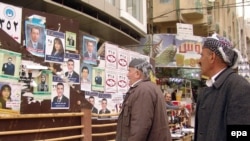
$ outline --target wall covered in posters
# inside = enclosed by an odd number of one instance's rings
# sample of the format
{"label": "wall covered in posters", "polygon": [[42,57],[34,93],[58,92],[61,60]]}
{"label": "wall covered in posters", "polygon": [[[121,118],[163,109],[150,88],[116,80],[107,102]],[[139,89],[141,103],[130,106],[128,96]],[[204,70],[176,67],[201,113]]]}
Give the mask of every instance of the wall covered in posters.
{"label": "wall covered in posters", "polygon": [[[5,23],[1,23],[1,44],[0,57],[2,61],[1,66],[0,79],[1,87],[5,92],[9,91],[10,98],[6,99],[1,96],[0,106],[0,114],[2,109],[13,111],[20,113],[27,113],[70,112],[74,110],[70,108],[77,103],[69,101],[86,101],[82,96],[81,92],[77,92],[76,90],[80,89],[80,58],[79,53],[82,48],[80,47],[82,44],[77,37],[84,35],[79,32],[79,22],[63,17],[55,15],[23,8],[17,8],[17,7],[0,3],[1,10],[5,9],[5,15],[0,15],[0,19],[4,19]],[[61,101],[54,104],[53,101],[57,95]],[[61,95],[67,97],[68,102],[64,102],[65,98],[60,97]],[[74,77],[74,73],[78,73],[77,77]],[[14,24],[10,26],[8,23]],[[76,72],[71,74],[71,71]],[[6,24],[8,26],[5,30]]]}
{"label": "wall covered in posters", "polygon": [[[98,38],[79,31],[79,22],[75,21],[71,19],[33,10],[22,8],[20,17],[22,25],[20,29],[22,37],[20,36],[22,42],[18,42],[10,46],[8,41],[9,35],[8,36],[1,32],[2,42],[4,50],[2,52],[2,59],[7,61],[1,64],[3,69],[0,75],[1,78],[11,80],[8,84],[14,86],[17,82],[21,85],[19,90],[21,98],[19,101],[19,106],[13,106],[17,112],[22,113],[60,112],[70,112],[75,105],[77,100],[86,101],[88,97],[84,97],[84,92],[94,93],[98,93],[99,103],[98,111],[106,101],[110,113],[118,113],[124,94],[128,91],[127,67],[131,59],[139,57],[149,61],[149,57],[140,53],[122,48],[117,45],[109,43],[104,43],[105,48],[104,59],[100,59],[97,48],[99,40]],[[15,65],[15,70],[13,74],[4,74],[8,68],[6,63],[13,61]],[[13,55],[10,60],[8,56]],[[102,110],[101,112],[107,112]]]}

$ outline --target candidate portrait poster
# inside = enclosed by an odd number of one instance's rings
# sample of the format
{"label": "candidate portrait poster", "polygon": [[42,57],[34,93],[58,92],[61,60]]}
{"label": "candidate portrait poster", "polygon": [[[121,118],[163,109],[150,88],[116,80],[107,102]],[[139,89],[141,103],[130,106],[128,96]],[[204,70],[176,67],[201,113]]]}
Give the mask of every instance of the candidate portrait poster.
{"label": "candidate portrait poster", "polygon": [[[21,96],[21,84],[19,83],[10,82],[6,82],[0,81],[0,109],[11,110],[18,112],[20,112]],[[0,112],[1,114],[1,110]]]}
{"label": "candidate portrait poster", "polygon": [[68,83],[64,83],[62,79],[59,77],[55,75],[53,77],[52,87],[51,102],[51,109],[69,109],[70,103],[70,88]]}
{"label": "candidate portrait poster", "polygon": [[105,70],[104,68],[92,67],[92,82],[91,80],[92,84],[92,90],[97,91],[104,91],[105,81]]}
{"label": "candidate portrait poster", "polygon": [[91,37],[85,36],[83,36],[83,45],[81,55],[82,53],[83,62],[87,64],[89,64],[96,65],[97,63],[97,39]]}
{"label": "candidate portrait poster", "polygon": [[35,88],[33,88],[34,99],[39,100],[49,99],[51,98],[52,86],[51,88],[52,84],[52,78],[53,74],[52,74],[51,70],[42,70],[40,75],[39,76],[34,78],[34,80],[37,85]]}
{"label": "candidate portrait poster", "polygon": [[80,76],[81,80],[80,80],[81,82],[81,90],[84,91],[91,91],[91,87],[92,83],[91,85],[92,77],[92,65],[83,63],[81,66],[81,73],[80,71],[81,75],[80,73],[81,78]]}
{"label": "candidate portrait poster", "polygon": [[32,55],[40,57],[44,57],[45,43],[45,36],[46,38],[45,31],[45,26],[44,24],[34,23],[30,21],[25,21],[25,39],[26,47],[27,51],[31,53]]}
{"label": "candidate portrait poster", "polygon": [[0,74],[0,80],[5,81],[11,82],[10,81],[14,82],[18,82],[19,78],[19,74],[21,62],[21,53],[19,53],[3,49],[0,49],[0,65],[1,69]]}
{"label": "candidate portrait poster", "polygon": [[65,48],[65,34],[61,32],[50,30],[47,29],[46,32],[46,42],[45,57],[45,61],[47,62],[62,63],[64,62]]}
{"label": "candidate portrait poster", "polygon": [[80,82],[80,74],[79,76],[80,72],[79,73],[80,69],[80,58],[79,54],[71,53],[66,53],[65,55],[63,67],[62,67],[65,78],[66,77],[74,84],[79,84]]}
{"label": "candidate portrait poster", "polygon": [[76,51],[76,37],[77,39],[76,33],[71,32],[67,31],[66,31],[65,35],[66,33],[66,41],[65,39],[66,43],[65,42],[66,45],[66,50],[75,51]]}

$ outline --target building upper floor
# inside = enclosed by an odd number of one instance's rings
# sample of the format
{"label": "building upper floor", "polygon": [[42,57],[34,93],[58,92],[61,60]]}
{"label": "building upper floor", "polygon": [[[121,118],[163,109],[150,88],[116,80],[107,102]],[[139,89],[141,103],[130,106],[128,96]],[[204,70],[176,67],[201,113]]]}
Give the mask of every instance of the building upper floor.
{"label": "building upper floor", "polygon": [[16,6],[30,9],[58,15],[73,19],[79,21],[80,30],[89,34],[95,36],[99,38],[100,43],[107,41],[120,45],[125,45],[138,44],[141,37],[145,37],[147,33],[147,1],[145,0],[96,0],[35,0],[26,0],[21,2],[14,0],[2,0],[2,2]]}

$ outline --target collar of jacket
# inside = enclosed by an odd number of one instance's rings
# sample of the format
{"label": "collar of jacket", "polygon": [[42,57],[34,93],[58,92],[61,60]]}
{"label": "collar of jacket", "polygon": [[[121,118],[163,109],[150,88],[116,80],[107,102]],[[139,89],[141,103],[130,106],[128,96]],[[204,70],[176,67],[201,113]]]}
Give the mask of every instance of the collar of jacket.
{"label": "collar of jacket", "polygon": [[127,97],[132,93],[133,93],[136,87],[140,85],[140,84],[144,82],[148,81],[150,80],[145,79],[143,80],[142,80],[138,82],[134,85],[130,87],[126,94],[126,98]]}
{"label": "collar of jacket", "polygon": [[143,82],[148,81],[150,80],[145,79],[141,79],[141,80],[137,82],[129,88],[135,88],[136,87]]}
{"label": "collar of jacket", "polygon": [[228,68],[226,69],[222,72],[221,73],[220,75],[215,78],[215,82],[214,82],[213,86],[217,89],[222,85],[229,76],[230,75],[233,73],[235,73],[234,70],[230,69],[232,68]]}

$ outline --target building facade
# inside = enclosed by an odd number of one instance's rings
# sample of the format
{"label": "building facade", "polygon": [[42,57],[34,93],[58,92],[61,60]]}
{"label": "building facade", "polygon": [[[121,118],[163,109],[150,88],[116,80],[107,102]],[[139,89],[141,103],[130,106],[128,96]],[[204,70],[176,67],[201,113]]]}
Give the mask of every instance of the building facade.
{"label": "building facade", "polygon": [[116,44],[121,45],[125,45],[138,44],[141,37],[144,37],[147,33],[147,1],[145,0],[96,0],[35,0],[37,1],[30,0],[26,0],[21,2],[13,0],[2,0],[1,2],[12,5],[53,14],[62,16],[73,19],[79,21],[80,29],[81,31],[91,35],[99,38],[100,43],[107,41]]}
{"label": "building facade", "polygon": [[236,4],[234,0],[186,0],[185,1],[179,0],[154,0],[152,4],[152,16],[149,22],[151,24],[153,32],[156,33],[167,33],[176,34],[176,23],[184,23],[193,25],[193,29],[194,35],[199,36],[207,37],[215,32],[226,37],[230,39],[237,48],[238,46],[239,37],[237,33],[238,26],[236,14]]}

